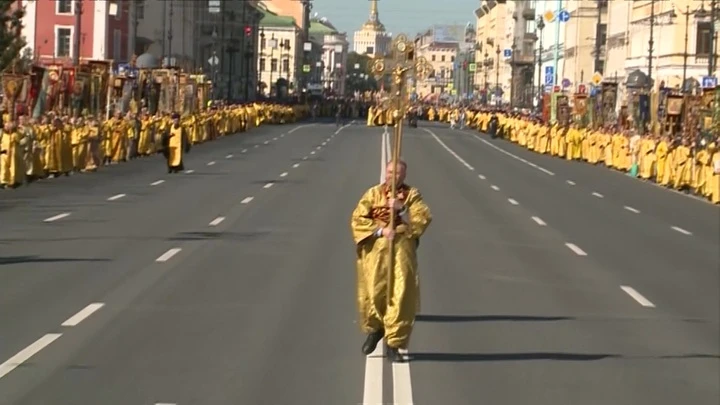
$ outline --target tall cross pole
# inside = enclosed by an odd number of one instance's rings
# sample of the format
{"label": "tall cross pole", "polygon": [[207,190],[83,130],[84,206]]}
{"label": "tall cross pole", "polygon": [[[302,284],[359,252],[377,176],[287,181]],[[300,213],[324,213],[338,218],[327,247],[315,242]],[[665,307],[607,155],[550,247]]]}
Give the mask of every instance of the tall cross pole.
{"label": "tall cross pole", "polygon": [[[403,129],[403,122],[409,107],[407,89],[407,82],[412,76],[417,80],[424,80],[432,73],[433,69],[429,62],[423,57],[415,57],[415,43],[408,39],[406,35],[400,34],[393,40],[392,49],[387,58],[376,59],[372,66],[372,73],[379,82],[387,75],[391,76],[392,90],[389,105],[393,105],[394,137],[392,145],[391,172],[391,198],[397,198],[397,178],[395,173],[400,159],[401,153]],[[389,276],[392,272],[394,267],[394,243],[390,243],[388,251]],[[392,207],[390,211],[389,228],[395,229],[396,221],[394,209]],[[388,301],[393,287],[391,283],[392,278],[388,277]]]}

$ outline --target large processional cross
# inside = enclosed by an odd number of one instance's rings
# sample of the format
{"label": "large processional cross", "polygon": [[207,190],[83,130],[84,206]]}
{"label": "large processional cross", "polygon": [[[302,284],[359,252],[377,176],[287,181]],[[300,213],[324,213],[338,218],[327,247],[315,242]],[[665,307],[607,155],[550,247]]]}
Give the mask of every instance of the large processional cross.
{"label": "large processional cross", "polygon": [[[408,39],[406,35],[400,34],[393,40],[391,53],[386,57],[376,59],[372,65],[372,73],[378,81],[389,75],[392,83],[391,94],[388,101],[393,111],[394,126],[392,148],[392,159],[391,196],[396,196],[398,186],[395,173],[401,153],[403,130],[403,122],[409,108],[408,81],[414,78],[415,82],[426,79],[431,75],[434,67],[423,57],[416,57],[416,51],[414,42]],[[389,258],[390,272],[394,266],[394,243],[390,243]],[[395,214],[391,208],[389,228],[395,229]],[[392,288],[389,282],[388,287],[390,292]]]}

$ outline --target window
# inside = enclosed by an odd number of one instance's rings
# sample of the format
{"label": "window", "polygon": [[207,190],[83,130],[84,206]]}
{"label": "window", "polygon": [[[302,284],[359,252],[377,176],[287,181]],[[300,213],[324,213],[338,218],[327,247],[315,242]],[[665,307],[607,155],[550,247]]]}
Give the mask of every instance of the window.
{"label": "window", "polygon": [[262,72],[266,71],[266,59],[264,58],[260,58],[259,65],[259,71]]}
{"label": "window", "polygon": [[713,43],[711,35],[711,22],[698,22],[697,26],[696,35],[696,55],[710,55],[712,51],[712,43]]}
{"label": "window", "polygon": [[287,58],[283,60],[282,67],[282,71],[288,74],[289,74],[290,68],[289,62],[291,62]]}
{"label": "window", "polygon": [[455,62],[455,56],[451,56],[451,62]]}
{"label": "window", "polygon": [[74,9],[73,0],[56,0],[56,14],[73,14]]}
{"label": "window", "polygon": [[447,56],[443,55],[441,57],[441,62],[445,62],[446,61],[446,57]]}
{"label": "window", "polygon": [[136,1],[135,4],[135,13],[138,20],[140,20],[144,19],[145,8],[144,5],[144,1]]}
{"label": "window", "polygon": [[271,72],[276,72],[278,69],[278,59],[274,58],[272,58],[271,61]]}
{"label": "window", "polygon": [[55,57],[70,57],[72,53],[72,47],[73,29],[70,27],[55,27]]}
{"label": "window", "polygon": [[113,32],[113,59],[118,60],[123,60],[122,55],[122,31],[119,29],[115,29]]}
{"label": "window", "polygon": [[261,38],[260,48],[264,50],[266,47],[267,43],[266,38],[262,37],[264,38]]}
{"label": "window", "polygon": [[433,54],[431,57],[431,61],[434,61],[432,62],[436,61],[436,55]]}
{"label": "window", "polygon": [[536,24],[535,20],[526,20],[525,25],[525,32],[528,33],[535,33],[536,29]]}

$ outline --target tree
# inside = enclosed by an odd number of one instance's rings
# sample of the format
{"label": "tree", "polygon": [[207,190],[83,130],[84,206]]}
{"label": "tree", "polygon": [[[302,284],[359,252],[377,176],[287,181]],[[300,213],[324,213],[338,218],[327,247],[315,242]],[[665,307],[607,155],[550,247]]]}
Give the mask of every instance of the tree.
{"label": "tree", "polygon": [[[372,59],[368,56],[354,52],[349,52],[347,59],[347,69],[346,84],[345,88],[347,93],[352,93],[356,90],[362,92],[370,90],[377,90],[378,86],[377,82],[370,72],[372,63]],[[364,75],[368,76],[366,79]]]}
{"label": "tree", "polygon": [[0,31],[0,71],[5,71],[14,67],[17,69],[20,66],[14,66],[18,63],[21,51],[26,44],[25,39],[21,36],[22,20],[24,14],[24,10],[17,6],[19,2],[16,0],[0,0]]}

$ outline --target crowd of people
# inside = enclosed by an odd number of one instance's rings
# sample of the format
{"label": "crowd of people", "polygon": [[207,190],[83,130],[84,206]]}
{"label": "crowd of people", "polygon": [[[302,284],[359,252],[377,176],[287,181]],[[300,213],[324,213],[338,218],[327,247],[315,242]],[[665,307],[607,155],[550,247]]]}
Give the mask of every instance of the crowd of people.
{"label": "crowd of people", "polygon": [[218,102],[203,110],[181,116],[169,112],[153,115],[143,108],[136,113],[129,112],[125,114],[118,112],[105,121],[88,115],[73,117],[50,112],[38,118],[21,115],[13,117],[3,110],[0,137],[0,187],[9,189],[42,179],[101,170],[103,166],[118,164],[138,158],[164,154],[168,159],[168,146],[173,126],[182,127],[189,145],[204,143],[225,136],[248,131],[255,127],[266,124],[280,124],[294,122],[309,115],[309,108],[304,105],[287,105],[267,103],[228,105]]}

